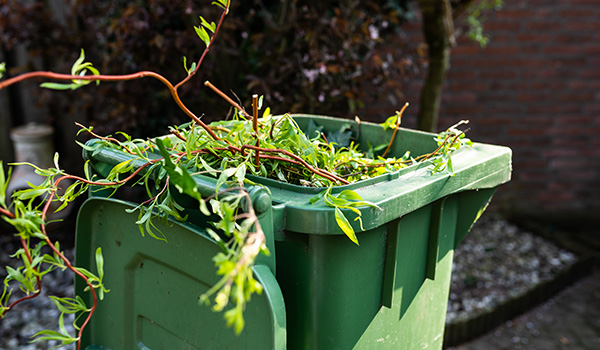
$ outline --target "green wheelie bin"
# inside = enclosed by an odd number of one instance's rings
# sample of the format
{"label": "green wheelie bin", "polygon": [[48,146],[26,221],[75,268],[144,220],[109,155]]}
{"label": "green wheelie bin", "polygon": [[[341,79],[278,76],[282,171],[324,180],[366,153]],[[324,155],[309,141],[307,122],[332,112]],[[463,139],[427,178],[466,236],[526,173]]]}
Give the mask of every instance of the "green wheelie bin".
{"label": "green wheelie bin", "polygon": [[[199,216],[184,224],[174,224],[162,228],[171,241],[167,244],[141,237],[134,222],[135,215],[125,214],[124,209],[132,205],[115,200],[91,199],[80,211],[76,253],[77,264],[92,268],[94,248],[101,246],[106,257],[105,278],[116,274],[116,280],[105,280],[111,291],[101,303],[86,334],[86,344],[113,349],[180,349],[441,349],[454,250],[486,207],[498,185],[511,180],[511,149],[504,147],[475,143],[473,147],[465,147],[454,153],[452,159],[454,171],[431,174],[426,165],[418,164],[374,178],[332,188],[333,195],[349,188],[380,208],[366,207],[361,209],[364,231],[353,222],[360,246],[353,244],[337,225],[333,208],[308,200],[324,189],[298,186],[256,177],[251,179],[263,186],[252,187],[253,199],[272,254],[257,263],[255,273],[264,285],[266,293],[252,299],[247,311],[247,327],[238,338],[225,326],[220,314],[213,314],[210,308],[197,306],[197,297],[216,280],[211,259],[217,250],[215,243],[203,233],[203,219]],[[338,130],[347,123],[362,144],[378,144],[390,139],[392,131],[375,124],[311,115],[295,115],[294,119],[304,129],[312,121],[331,131]],[[390,154],[399,157],[409,149],[413,155],[431,152],[437,147],[432,134],[400,128]],[[106,149],[95,153],[83,152],[97,172],[106,175],[112,167],[132,156],[125,153]],[[195,180],[201,193],[214,193],[214,179],[195,175]],[[121,253],[125,240],[135,240],[132,251],[126,254]],[[197,243],[177,240],[186,235],[193,236]],[[116,333],[121,337],[116,343],[109,339]],[[118,233],[122,227],[129,227],[128,232]],[[170,283],[163,275],[172,274]],[[173,347],[164,344],[182,344]]]}

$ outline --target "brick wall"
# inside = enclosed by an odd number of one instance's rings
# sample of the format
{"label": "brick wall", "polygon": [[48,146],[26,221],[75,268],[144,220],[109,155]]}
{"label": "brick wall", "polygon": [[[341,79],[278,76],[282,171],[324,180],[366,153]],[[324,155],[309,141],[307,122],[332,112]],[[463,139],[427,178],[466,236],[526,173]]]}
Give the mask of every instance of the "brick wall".
{"label": "brick wall", "polygon": [[[469,136],[476,141],[510,146],[514,151],[513,180],[499,190],[495,200],[497,206],[517,215],[534,215],[554,219],[597,220],[600,212],[600,0],[506,0],[502,10],[489,16],[485,24],[485,31],[492,39],[484,50],[464,37],[452,51],[451,67],[444,89],[439,128],[450,125],[461,119],[471,120]],[[418,78],[410,81],[405,90],[407,100],[413,102],[411,114],[417,115],[418,93],[423,80]],[[415,36],[420,24],[411,22],[406,28]]]}

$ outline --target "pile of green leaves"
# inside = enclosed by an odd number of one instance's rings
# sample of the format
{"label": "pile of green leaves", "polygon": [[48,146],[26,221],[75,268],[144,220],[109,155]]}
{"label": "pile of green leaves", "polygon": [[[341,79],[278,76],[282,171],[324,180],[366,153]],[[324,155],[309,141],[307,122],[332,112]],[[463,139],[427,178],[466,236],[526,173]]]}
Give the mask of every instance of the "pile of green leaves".
{"label": "pile of green leaves", "polygon": [[[124,150],[137,154],[140,158],[127,161],[115,166],[109,177],[117,171],[130,171],[137,160],[148,162],[152,159],[142,153],[157,146],[165,161],[152,167],[164,166],[158,181],[163,181],[168,174],[170,185],[202,202],[202,197],[193,192],[194,184],[191,175],[202,174],[217,178],[216,192],[228,187],[243,187],[245,183],[254,183],[246,178],[248,174],[272,179],[300,186],[325,188],[322,192],[312,199],[311,203],[322,201],[326,205],[334,208],[337,224],[353,242],[359,244],[355,233],[341,209],[349,209],[362,226],[360,210],[356,208],[376,205],[365,201],[353,190],[345,190],[336,196],[330,194],[333,186],[359,181],[395,171],[420,162],[428,163],[432,174],[444,171],[453,172],[451,154],[464,146],[471,146],[472,142],[457,128],[462,122],[435,136],[438,147],[433,152],[413,157],[409,151],[399,158],[378,155],[391,144],[369,145],[365,152],[360,149],[347,125],[325,135],[323,128],[311,121],[305,133],[289,114],[273,116],[268,107],[259,120],[255,131],[251,120],[247,119],[243,111],[238,111],[232,120],[214,122],[209,125],[220,139],[215,139],[192,122],[170,128],[175,136],[161,138],[151,141],[132,141],[130,137],[124,134],[128,140],[125,144],[104,141],[104,146]],[[152,212],[158,210],[164,218],[169,215],[180,220],[185,220],[179,213],[180,209],[171,197],[156,197],[139,206],[139,224],[154,237],[163,239],[153,232],[150,221]],[[382,124],[386,128],[397,128],[401,114],[397,113]],[[95,152],[102,144],[96,144],[93,148],[81,145]],[[321,171],[335,175],[338,179],[322,175]],[[170,194],[167,185],[160,193]],[[201,205],[200,210],[208,214],[206,207]]]}

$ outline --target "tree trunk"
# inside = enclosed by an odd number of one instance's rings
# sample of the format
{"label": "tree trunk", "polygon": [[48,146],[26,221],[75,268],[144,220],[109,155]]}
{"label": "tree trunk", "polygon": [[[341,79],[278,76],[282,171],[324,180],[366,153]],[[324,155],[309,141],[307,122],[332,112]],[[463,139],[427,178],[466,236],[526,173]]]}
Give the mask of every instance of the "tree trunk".
{"label": "tree trunk", "polygon": [[448,0],[419,0],[418,2],[423,20],[423,31],[428,48],[429,63],[426,80],[421,92],[418,128],[425,131],[435,131],[437,126],[441,97],[442,86],[449,66],[450,50],[450,40],[452,28],[452,10]]}

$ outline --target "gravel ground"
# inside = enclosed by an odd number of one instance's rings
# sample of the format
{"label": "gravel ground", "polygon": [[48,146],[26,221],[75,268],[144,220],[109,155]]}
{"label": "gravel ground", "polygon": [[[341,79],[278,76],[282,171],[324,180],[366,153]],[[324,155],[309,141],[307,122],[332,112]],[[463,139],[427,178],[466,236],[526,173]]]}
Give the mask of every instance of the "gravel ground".
{"label": "gravel ground", "polygon": [[[59,330],[58,321],[60,314],[47,295],[54,295],[62,297],[73,297],[73,275],[67,271],[55,270],[44,276],[42,280],[42,291],[41,295],[32,300],[23,302],[7,313],[0,321],[0,350],[34,350],[49,349],[58,344],[53,341],[43,341],[30,343],[31,337],[38,332],[46,329]],[[8,257],[20,247],[17,240],[7,233],[3,225],[0,229],[0,277],[3,281],[6,274],[5,267],[9,264],[15,267],[15,260]],[[73,315],[65,315],[64,323],[68,333],[75,336],[75,331],[72,326],[73,320]],[[23,295],[16,289],[11,298],[11,302]],[[71,260],[73,256],[72,246],[65,251],[66,256]],[[65,350],[72,350],[76,347],[72,344],[61,348]]]}
{"label": "gravel ground", "polygon": [[[546,240],[523,231],[505,221],[483,217],[475,226],[456,251],[447,317],[448,322],[477,314],[529,289],[539,282],[550,279],[558,272],[576,260],[574,255],[555,246]],[[44,329],[58,330],[58,312],[50,300],[43,295],[72,296],[72,274],[56,270],[45,278],[42,296],[18,305],[0,320],[0,350],[18,349],[27,350],[47,349],[57,344],[47,342],[29,343],[31,335]],[[8,255],[13,253],[17,248],[17,242],[4,230],[0,230],[0,263],[2,267],[8,265]],[[64,231],[73,232],[73,228],[68,224]],[[5,272],[3,267],[0,271],[0,278],[4,278]],[[71,325],[72,319],[65,319],[65,325]],[[75,349],[73,344],[60,349]],[[75,333],[72,327],[67,327],[71,335]],[[72,248],[66,252],[72,257]]]}
{"label": "gravel ground", "polygon": [[470,318],[492,308],[501,303],[522,294],[541,282],[551,280],[559,272],[578,260],[575,255],[554,245],[550,242],[523,230],[503,220],[482,217],[455,251],[451,287],[447,315],[447,323],[457,320]]}

